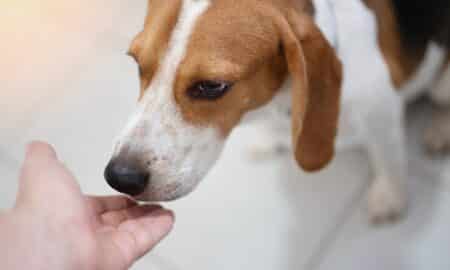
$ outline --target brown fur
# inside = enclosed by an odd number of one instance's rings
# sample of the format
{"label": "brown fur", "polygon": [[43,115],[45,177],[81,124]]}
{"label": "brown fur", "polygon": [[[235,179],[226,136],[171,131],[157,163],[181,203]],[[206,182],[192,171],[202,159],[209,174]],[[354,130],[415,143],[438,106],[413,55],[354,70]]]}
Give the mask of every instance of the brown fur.
{"label": "brown fur", "polygon": [[[321,168],[331,160],[334,154],[334,142],[336,134],[340,91],[341,75],[340,65],[331,47],[314,24],[310,15],[303,10],[295,11],[280,10],[263,2],[242,1],[234,4],[224,1],[216,1],[213,5],[199,20],[190,42],[186,58],[180,67],[175,88],[175,96],[186,120],[194,124],[218,126],[226,136],[236,126],[243,114],[270,101],[287,76],[288,70],[294,79],[293,102],[293,142],[296,158],[300,166],[307,170],[316,170]],[[224,98],[213,102],[193,100],[186,95],[187,87],[196,81],[205,79],[223,79],[234,82],[234,87]]]}
{"label": "brown fur", "polygon": [[[189,41],[185,57],[178,69],[173,91],[175,99],[185,120],[195,125],[218,127],[225,138],[237,124],[244,114],[269,102],[277,92],[289,74],[293,79],[292,104],[293,142],[297,163],[307,170],[316,170],[325,166],[333,157],[339,107],[341,76],[341,67],[331,47],[313,22],[311,1],[285,0],[267,0],[263,1],[251,0],[215,0],[207,11],[199,17]],[[136,56],[141,68],[141,78],[143,90],[147,88],[158,62],[154,57],[156,50],[158,55],[162,56],[174,23],[174,16],[179,8],[169,8],[169,4],[158,3],[161,8],[158,12],[150,9],[145,29],[132,46],[132,53]],[[186,93],[190,86],[196,82],[204,80],[225,80],[233,83],[232,89],[220,99],[212,101],[193,99]],[[165,0],[151,0],[151,4]],[[162,32],[160,27],[166,27]]]}
{"label": "brown fur", "polygon": [[[186,120],[197,125],[213,125],[220,128],[225,137],[239,121],[245,112],[258,107],[270,101],[280,87],[286,76],[286,66],[279,46],[275,27],[272,21],[267,18],[266,8],[262,2],[256,4],[251,1],[243,1],[233,4],[226,1],[215,1],[209,9],[199,19],[188,46],[185,60],[180,65],[175,87],[175,97]],[[219,100],[214,101],[194,100],[185,94],[190,85],[199,80],[213,80],[215,79],[230,81],[234,83],[232,90]]]}
{"label": "brown fur", "polygon": [[[288,21],[295,37],[286,32],[284,39],[290,72],[294,82],[292,104],[293,117],[292,122],[293,142],[296,160],[305,170],[312,171],[321,169],[330,162],[334,155],[334,144],[337,133],[342,77],[342,71],[341,64],[332,48],[310,17],[304,16],[291,12]],[[297,41],[291,40],[296,37]]]}

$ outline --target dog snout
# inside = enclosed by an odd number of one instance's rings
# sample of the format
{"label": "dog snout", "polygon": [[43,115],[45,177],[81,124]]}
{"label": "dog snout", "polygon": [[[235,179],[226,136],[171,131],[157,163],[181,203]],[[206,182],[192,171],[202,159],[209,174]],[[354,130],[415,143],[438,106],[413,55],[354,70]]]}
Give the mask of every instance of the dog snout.
{"label": "dog snout", "polygon": [[112,159],[108,164],[104,172],[104,176],[108,184],[113,188],[119,192],[132,196],[138,196],[144,192],[150,180],[151,175],[148,169],[141,166],[135,162],[129,160],[123,159]]}

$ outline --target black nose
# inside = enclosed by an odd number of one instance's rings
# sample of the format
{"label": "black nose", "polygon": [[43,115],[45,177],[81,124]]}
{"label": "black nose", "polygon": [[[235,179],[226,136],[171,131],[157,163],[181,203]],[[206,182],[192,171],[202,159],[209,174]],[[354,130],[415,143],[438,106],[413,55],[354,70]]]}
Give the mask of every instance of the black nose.
{"label": "black nose", "polygon": [[142,194],[145,190],[148,183],[150,179],[150,174],[148,170],[140,169],[136,166],[132,166],[126,162],[115,160],[111,160],[105,170],[104,175],[107,182],[111,187],[120,192],[128,195],[135,196]]}

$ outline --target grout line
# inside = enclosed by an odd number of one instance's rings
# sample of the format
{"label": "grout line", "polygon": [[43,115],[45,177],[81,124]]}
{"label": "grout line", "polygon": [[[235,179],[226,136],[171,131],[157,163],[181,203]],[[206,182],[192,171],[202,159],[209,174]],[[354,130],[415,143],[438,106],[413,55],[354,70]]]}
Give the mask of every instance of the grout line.
{"label": "grout line", "polygon": [[336,219],[336,223],[332,224],[331,228],[326,232],[319,242],[317,247],[310,257],[306,262],[304,266],[304,270],[318,270],[325,257],[329,252],[333,245],[336,241],[338,237],[340,232],[344,227],[347,223],[350,218],[359,207],[361,202],[364,201],[364,198],[369,188],[370,181],[364,181],[358,189],[354,193],[342,211],[337,215]]}

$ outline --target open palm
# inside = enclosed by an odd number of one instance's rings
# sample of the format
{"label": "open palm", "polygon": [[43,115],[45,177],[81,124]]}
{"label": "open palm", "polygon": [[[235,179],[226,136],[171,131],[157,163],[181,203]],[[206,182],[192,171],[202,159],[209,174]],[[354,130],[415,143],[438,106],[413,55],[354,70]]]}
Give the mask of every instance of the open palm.
{"label": "open palm", "polygon": [[[14,224],[8,231],[18,230],[19,239],[9,239],[17,244],[17,250],[22,258],[39,256],[29,261],[23,260],[16,269],[73,269],[118,270],[127,269],[138,259],[145,254],[163,238],[168,234],[173,224],[173,213],[156,205],[139,205],[125,196],[95,197],[83,195],[78,184],[72,175],[58,159],[53,149],[45,143],[32,143],[29,148],[22,170],[19,191],[15,208],[1,220]],[[11,266],[17,266],[12,260],[13,256],[8,256]],[[30,251],[31,254],[25,254],[28,250],[39,250],[39,252]],[[27,239],[22,247],[20,239]],[[26,264],[33,261],[33,265]],[[14,237],[12,233],[9,238]]]}

